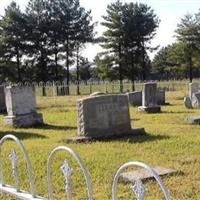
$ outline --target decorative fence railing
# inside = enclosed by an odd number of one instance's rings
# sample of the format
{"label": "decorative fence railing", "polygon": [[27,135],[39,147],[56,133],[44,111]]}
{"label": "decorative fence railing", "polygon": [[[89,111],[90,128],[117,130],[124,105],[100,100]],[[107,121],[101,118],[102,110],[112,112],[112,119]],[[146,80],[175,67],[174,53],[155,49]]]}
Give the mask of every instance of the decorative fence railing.
{"label": "decorative fence railing", "polygon": [[[91,82],[87,83],[83,82],[79,84],[79,89],[77,90],[78,85],[76,84],[72,84],[68,85],[64,82],[38,82],[40,83],[34,82],[25,82],[21,83],[13,84],[14,85],[31,85],[35,87],[36,92],[36,96],[44,96],[51,97],[68,95],[77,95],[78,93],[81,95],[87,95],[97,91],[107,93],[119,93],[120,91],[120,84],[117,82]],[[188,87],[188,81],[171,81],[167,82],[157,82],[159,88],[163,88],[167,91],[187,91]],[[132,83],[130,82],[124,82],[123,85],[123,92],[131,92],[132,90]],[[134,85],[136,91],[141,91],[143,87],[143,83],[141,82],[136,82]],[[7,83],[5,84],[1,84],[4,85],[12,85],[11,83]]]}
{"label": "decorative fence railing", "polygon": [[[53,149],[49,156],[47,164],[47,172],[48,194],[48,198],[42,197],[37,195],[35,185],[33,179],[33,172],[31,162],[29,158],[28,154],[24,146],[15,136],[11,135],[5,135],[0,141],[0,193],[2,193],[5,200],[8,195],[14,197],[20,200],[54,200],[53,194],[52,179],[51,180],[52,170],[52,166],[53,160],[56,154],[61,151],[64,151],[70,154],[77,162],[84,176],[87,188],[87,200],[93,200],[92,186],[89,174],[84,165],[81,159],[76,152],[69,148],[65,146],[61,146]],[[11,161],[12,169],[12,174],[15,181],[15,186],[11,186],[6,184],[4,180],[4,171],[2,163],[3,159],[2,158],[2,147],[5,142],[10,139],[16,142],[23,154],[26,161],[27,166],[30,185],[30,192],[22,191],[19,186],[19,174],[18,157],[15,150],[11,150],[9,157]],[[120,175],[123,171],[129,167],[135,166],[144,168],[153,176],[159,185],[163,193],[166,200],[170,200],[171,198],[168,190],[161,179],[155,171],[151,168],[145,164],[140,162],[128,162],[121,166],[117,171],[114,177],[112,188],[112,200],[117,200],[118,192],[117,187]],[[71,180],[72,170],[67,160],[64,160],[64,164],[60,167],[63,173],[65,178],[66,189],[67,199],[69,200],[73,199],[72,197],[71,184]],[[146,190],[140,179],[137,179],[132,187],[135,194],[136,200],[145,200]]]}

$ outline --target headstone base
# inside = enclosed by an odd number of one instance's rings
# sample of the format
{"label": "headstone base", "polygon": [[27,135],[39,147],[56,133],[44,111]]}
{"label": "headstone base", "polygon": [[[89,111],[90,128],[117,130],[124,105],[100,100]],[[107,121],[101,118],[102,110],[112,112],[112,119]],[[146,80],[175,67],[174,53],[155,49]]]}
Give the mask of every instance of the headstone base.
{"label": "headstone base", "polygon": [[200,125],[200,116],[191,116],[186,118],[186,122],[189,124],[193,124]]}
{"label": "headstone base", "polygon": [[84,142],[82,143],[87,142],[89,142],[97,140],[101,140],[118,139],[128,137],[132,137],[140,135],[144,135],[145,133],[145,129],[143,128],[133,128],[129,131],[124,133],[122,132],[121,134],[113,135],[104,136],[96,138],[92,137],[82,136],[77,136],[72,138],[68,138],[66,141],[66,142],[79,143]]}
{"label": "headstone base", "polygon": [[6,126],[21,127],[27,127],[36,125],[43,124],[43,119],[42,114],[38,113],[28,113],[30,114],[26,114],[15,116],[5,116],[4,119],[4,123]]}
{"label": "headstone base", "polygon": [[138,112],[151,113],[157,113],[161,112],[161,107],[159,106],[145,107],[147,106],[142,106],[138,107]]}

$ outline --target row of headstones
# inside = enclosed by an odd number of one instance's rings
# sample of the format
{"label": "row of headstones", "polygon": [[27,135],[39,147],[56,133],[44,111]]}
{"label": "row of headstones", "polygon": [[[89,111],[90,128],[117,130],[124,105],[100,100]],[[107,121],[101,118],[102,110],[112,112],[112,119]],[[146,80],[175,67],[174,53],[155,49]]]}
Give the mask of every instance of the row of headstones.
{"label": "row of headstones", "polygon": [[[143,102],[142,104],[142,96],[145,99],[142,91],[133,91],[135,92],[131,92],[127,93],[129,100],[130,105],[135,106],[142,106]],[[158,104],[156,105],[165,105],[166,103],[165,90],[163,89],[158,88],[156,92],[156,97],[153,98],[156,99],[156,102],[154,102]],[[154,93],[155,95],[155,92]]]}
{"label": "row of headstones", "polygon": [[[131,128],[131,123],[129,110],[129,106],[130,94],[120,94],[118,95],[114,94],[110,95],[104,94],[99,95],[92,95],[86,98],[78,100],[78,139],[87,138],[91,138],[106,137],[139,133],[144,132],[144,128]],[[3,95],[5,92],[5,99],[6,107],[8,115],[4,117],[4,124],[7,125],[17,127],[26,127],[34,125],[43,123],[43,118],[41,114],[37,113],[36,106],[36,98],[34,88],[29,86],[10,86],[5,88],[2,93]],[[157,84],[153,82],[149,83],[145,83],[143,88],[142,95],[142,101],[141,106],[137,107],[139,112],[148,112],[146,113],[160,112],[161,110],[160,106],[157,103],[157,99],[158,93],[157,88]]]}

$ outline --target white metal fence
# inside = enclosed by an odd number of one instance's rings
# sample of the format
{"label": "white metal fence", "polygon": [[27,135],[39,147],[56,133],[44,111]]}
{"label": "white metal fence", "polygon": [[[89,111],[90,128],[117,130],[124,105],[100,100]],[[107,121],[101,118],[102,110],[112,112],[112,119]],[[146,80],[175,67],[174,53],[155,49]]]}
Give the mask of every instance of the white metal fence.
{"label": "white metal fence", "polygon": [[[52,179],[51,180],[52,170],[52,164],[55,156],[59,151],[64,151],[70,154],[77,162],[83,174],[86,183],[87,193],[87,200],[93,200],[93,193],[91,180],[88,172],[81,159],[75,151],[68,147],[64,146],[60,146],[52,150],[49,156],[47,164],[47,172],[48,194],[48,198],[42,197],[37,195],[35,186],[34,182],[32,166],[31,162],[28,155],[27,151],[22,143],[15,136],[11,135],[5,135],[0,141],[0,191],[3,195],[3,198],[6,199],[8,195],[20,200],[54,200],[53,194]],[[12,169],[12,175],[15,182],[15,186],[7,185],[4,180],[4,174],[2,154],[2,145],[8,140],[12,140],[16,142],[23,154],[26,161],[27,167],[30,186],[30,192],[22,191],[19,186],[19,172],[20,168],[18,165],[18,157],[15,150],[11,150],[9,157],[11,161]],[[117,171],[114,177],[112,187],[112,200],[117,200],[118,192],[117,187],[120,175],[123,171],[130,167],[134,166],[141,167],[147,170],[155,179],[159,185],[161,189],[166,200],[171,200],[170,194],[168,190],[163,182],[156,172],[151,168],[145,164],[140,162],[129,162],[122,165]],[[73,200],[71,182],[72,170],[67,160],[65,159],[61,169],[65,178],[65,184],[67,199],[69,200]],[[147,190],[140,179],[137,179],[132,187],[134,193],[137,200],[144,200],[147,192]]]}

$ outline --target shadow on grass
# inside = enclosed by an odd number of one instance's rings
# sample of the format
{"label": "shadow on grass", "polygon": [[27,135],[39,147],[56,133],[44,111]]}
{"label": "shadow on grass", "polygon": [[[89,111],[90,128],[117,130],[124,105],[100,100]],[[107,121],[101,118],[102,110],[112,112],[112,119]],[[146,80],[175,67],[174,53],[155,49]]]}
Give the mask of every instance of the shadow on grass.
{"label": "shadow on grass", "polygon": [[162,135],[152,135],[148,133],[139,133],[137,134],[126,134],[124,137],[123,135],[113,136],[100,138],[82,137],[69,138],[62,141],[62,142],[69,143],[84,143],[101,142],[120,142],[137,143],[150,142],[158,140],[165,140],[170,138],[170,136]]}
{"label": "shadow on grass", "polygon": [[74,126],[67,126],[57,125],[59,126],[55,125],[47,124],[43,124],[43,125],[33,127],[37,129],[54,130],[74,130],[78,128]]}
{"label": "shadow on grass", "polygon": [[40,139],[38,138],[42,139],[47,138],[46,136],[34,133],[27,132],[23,132],[7,131],[0,131],[0,138],[4,137],[6,135],[10,134],[15,136],[19,139],[21,140],[30,139]]}
{"label": "shadow on grass", "polygon": [[142,133],[144,134],[128,135],[130,136],[120,137],[116,137],[116,138],[114,137],[110,138],[98,139],[97,141],[109,142],[112,141],[119,141],[131,143],[137,143],[150,142],[154,141],[159,140],[169,139],[170,137],[171,136],[159,135],[152,135],[148,133]]}

